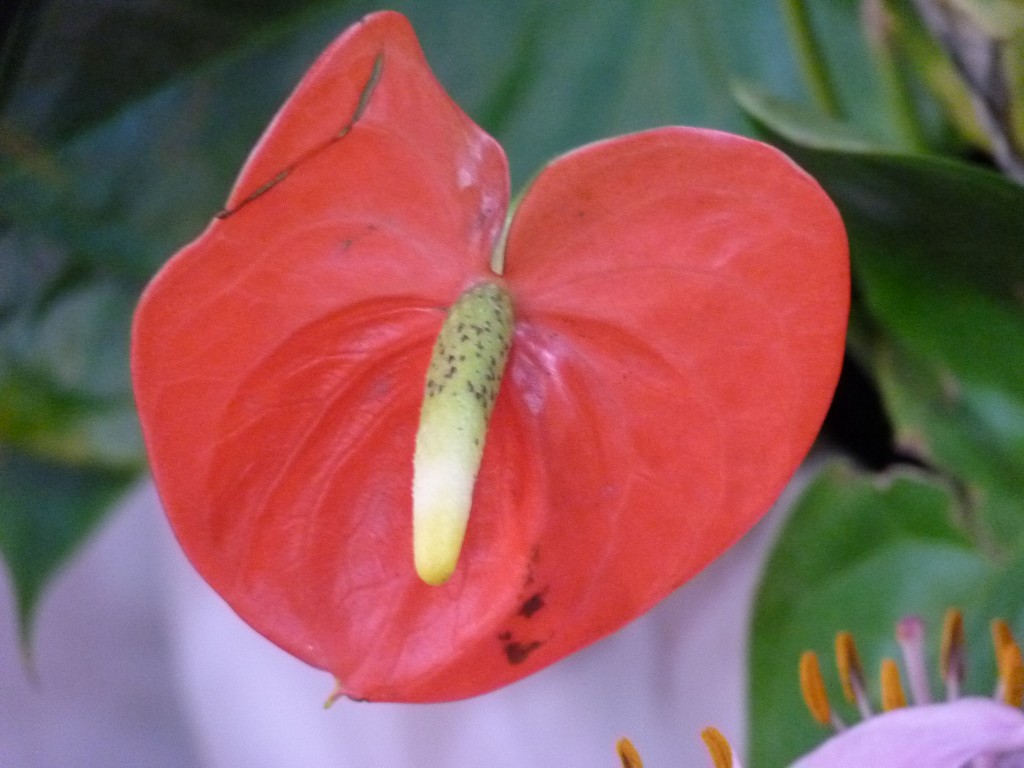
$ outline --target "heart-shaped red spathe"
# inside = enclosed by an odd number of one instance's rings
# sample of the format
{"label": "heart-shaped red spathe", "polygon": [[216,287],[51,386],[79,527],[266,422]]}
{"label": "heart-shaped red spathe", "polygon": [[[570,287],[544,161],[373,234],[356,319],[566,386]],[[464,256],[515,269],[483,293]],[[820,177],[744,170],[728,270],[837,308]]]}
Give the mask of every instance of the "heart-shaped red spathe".
{"label": "heart-shaped red spathe", "polygon": [[[133,378],[154,477],[177,537],[194,566],[245,621],[281,647],[335,676],[344,695],[374,700],[433,701],[473,696],[521,678],[604,636],[642,613],[709,563],[764,514],[810,447],[825,414],[840,367],[848,305],[847,241],[837,212],[816,183],[776,150],[754,141],[705,129],[665,128],[588,145],[552,162],[532,181],[509,226],[500,278],[490,268],[509,204],[507,163],[499,146],[458,109],[434,79],[406,19],[389,11],[368,17],[342,35],[317,61],[254,150],[228,202],[227,213],[172,259],[146,290],[134,326]],[[516,319],[511,351],[488,431],[465,542],[455,575],[441,587],[426,586],[415,575],[411,546],[412,458],[428,360],[447,310],[464,290],[484,280],[500,282],[511,296]]]}

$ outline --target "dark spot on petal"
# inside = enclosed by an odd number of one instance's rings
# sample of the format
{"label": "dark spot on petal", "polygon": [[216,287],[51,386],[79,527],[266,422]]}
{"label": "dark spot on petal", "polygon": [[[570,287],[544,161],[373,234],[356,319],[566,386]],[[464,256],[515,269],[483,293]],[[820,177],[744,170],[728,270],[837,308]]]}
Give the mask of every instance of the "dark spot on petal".
{"label": "dark spot on petal", "polygon": [[521,605],[518,614],[528,619],[544,607],[545,603],[541,592],[536,592]]}
{"label": "dark spot on petal", "polygon": [[534,641],[527,643],[523,643],[515,641],[505,643],[504,650],[510,664],[516,665],[524,662],[531,653],[542,644],[540,641]]}

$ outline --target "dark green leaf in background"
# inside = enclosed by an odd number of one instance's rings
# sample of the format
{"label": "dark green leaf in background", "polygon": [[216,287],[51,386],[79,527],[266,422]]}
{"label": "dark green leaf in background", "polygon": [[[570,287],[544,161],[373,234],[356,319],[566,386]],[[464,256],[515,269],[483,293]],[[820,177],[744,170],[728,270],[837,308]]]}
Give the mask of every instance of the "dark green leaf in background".
{"label": "dark green leaf in background", "polygon": [[106,510],[127,488],[136,473],[130,471],[70,467],[66,465],[35,459],[23,454],[0,448],[0,547],[15,586],[20,632],[27,653],[33,612],[48,580],[94,526]]}
{"label": "dark green leaf in background", "polygon": [[10,83],[6,118],[11,122],[7,127],[37,144],[51,145],[68,139],[113,116],[125,106],[202,64],[261,37],[265,38],[298,19],[307,8],[323,0],[294,0],[285,4],[276,0],[255,0],[243,3],[225,0],[13,0],[22,9],[19,15],[32,21],[12,28],[11,48],[24,50],[24,58],[12,74],[18,78]]}
{"label": "dark green leaf in background", "polygon": [[995,666],[995,655],[992,644],[991,621],[998,618],[1003,619],[1015,630],[1018,641],[1024,628],[1024,601],[1021,596],[1024,592],[1024,557],[1019,557],[1003,569],[985,585],[985,589],[974,602],[971,610],[965,617],[965,630],[967,641],[967,669],[968,691],[985,694]]}
{"label": "dark green leaf in background", "polygon": [[1024,189],[993,172],[946,159],[873,150],[796,120],[748,90],[741,99],[760,128],[820,181],[842,211],[851,241],[851,257],[862,324],[853,331],[863,342],[858,350],[878,379],[902,450],[945,471],[953,479],[964,484],[971,511],[979,514],[986,529],[979,533],[1014,555],[1024,540],[1024,320]]}
{"label": "dark green leaf in background", "polygon": [[[968,690],[984,694],[992,689],[993,667],[988,621],[1000,616],[1020,629],[1024,618],[1024,335],[1024,189],[979,165],[923,153],[941,148],[959,151],[964,145],[941,135],[954,125],[968,141],[976,141],[961,85],[943,80],[950,71],[948,61],[935,68],[935,51],[914,28],[903,40],[919,69],[913,82],[900,80],[899,62],[878,57],[882,71],[893,131],[858,110],[829,118],[745,83],[734,90],[761,135],[784,150],[821,182],[840,209],[849,232],[854,283],[851,350],[878,388],[893,428],[896,455],[932,468],[926,477],[897,469],[872,477],[838,465],[825,470],[797,506],[772,555],[757,600],[752,639],[751,755],[755,764],[785,764],[827,736],[804,711],[797,687],[796,664],[803,649],[816,649],[830,668],[834,635],[838,630],[853,630],[872,675],[869,686],[877,701],[877,664],[883,656],[899,657],[892,626],[903,614],[925,616],[935,642],[943,610],[953,604],[965,609],[970,649]],[[905,3],[869,3],[899,10],[898,24],[911,24]],[[938,101],[913,89],[934,86]],[[842,701],[838,684],[831,687],[833,705]],[[839,705],[848,721],[853,708]]]}
{"label": "dark green leaf in background", "polygon": [[875,357],[880,385],[897,426],[896,438],[906,452],[918,455],[947,470],[950,476],[960,481],[967,501],[967,525],[978,546],[999,559],[1018,557],[1024,545],[1024,506],[1021,495],[1024,478],[1024,407],[1021,400],[1005,390],[965,384],[947,368],[930,364],[908,349],[896,343],[880,344]]}

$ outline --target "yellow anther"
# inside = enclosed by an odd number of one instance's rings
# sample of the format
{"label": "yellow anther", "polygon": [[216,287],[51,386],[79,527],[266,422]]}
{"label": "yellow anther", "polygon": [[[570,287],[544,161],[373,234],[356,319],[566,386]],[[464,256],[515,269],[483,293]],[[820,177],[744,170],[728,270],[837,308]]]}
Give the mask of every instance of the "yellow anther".
{"label": "yellow anther", "polygon": [[958,609],[950,608],[946,613],[942,628],[940,652],[940,669],[944,679],[954,678],[959,679],[963,676],[963,655],[965,643],[962,613]]}
{"label": "yellow anther", "polygon": [[881,696],[883,711],[889,711],[904,707],[908,704],[896,662],[892,658],[887,658],[882,661],[881,668]]}
{"label": "yellow anther", "polygon": [[813,718],[823,725],[828,725],[832,723],[830,706],[817,655],[812,651],[805,651],[801,657],[799,667],[799,677],[801,690],[805,703]]}
{"label": "yellow anther", "polygon": [[713,727],[708,727],[701,732],[701,736],[714,764],[715,768],[734,768],[734,762],[732,750],[727,740],[722,733]]}
{"label": "yellow anther", "polygon": [[835,640],[835,650],[837,666],[844,694],[847,700],[852,703],[856,703],[857,697],[854,687],[854,677],[857,683],[862,690],[864,677],[860,659],[855,642],[851,633],[844,631],[837,633]]}
{"label": "yellow anther", "polygon": [[999,686],[1000,698],[1007,704],[1014,707],[1020,707],[1024,701],[1024,659],[1020,648],[1015,641],[1011,640],[998,651],[997,662],[999,670]]}
{"label": "yellow anther", "polygon": [[643,764],[638,752],[632,742],[627,738],[620,738],[615,746],[623,768],[643,768]]}

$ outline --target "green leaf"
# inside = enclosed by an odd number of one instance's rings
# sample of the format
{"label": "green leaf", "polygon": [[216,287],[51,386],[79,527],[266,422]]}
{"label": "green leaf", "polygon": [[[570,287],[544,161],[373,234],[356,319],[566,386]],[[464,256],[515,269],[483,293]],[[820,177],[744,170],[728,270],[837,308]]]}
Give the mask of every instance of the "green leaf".
{"label": "green leaf", "polygon": [[993,619],[1002,619],[1007,621],[1018,641],[1024,634],[1024,576],[1024,557],[1020,557],[1006,567],[988,583],[985,592],[975,603],[971,612],[965,616],[965,631],[968,648],[968,661],[967,676],[972,692],[980,681],[988,681],[996,664],[990,627]]}
{"label": "green leaf", "polygon": [[46,5],[46,0],[8,0],[0,9],[0,113],[9,97],[25,59],[31,41],[35,35]]}
{"label": "green leaf", "polygon": [[895,441],[903,453],[920,457],[931,464],[944,468],[949,475],[962,481],[968,502],[967,521],[975,541],[987,551],[1001,557],[1016,555],[1024,544],[1022,525],[1022,479],[1024,475],[1024,405],[1020,399],[999,389],[964,384],[947,368],[933,365],[899,343],[881,341],[876,346],[875,365],[883,395],[895,423]]}
{"label": "green leaf", "polygon": [[838,150],[850,152],[880,152],[886,150],[884,141],[870,135],[866,130],[851,123],[828,116],[803,105],[773,96],[770,92],[756,84],[744,81],[736,81],[731,86],[734,97],[745,112],[762,131],[774,136],[784,136],[788,141],[807,148]]}
{"label": "green leaf", "polygon": [[28,249],[22,261],[11,258],[0,269],[0,278],[15,295],[0,298],[0,440],[21,446],[38,454],[78,462],[125,465],[141,463],[141,449],[127,377],[128,341],[126,330],[134,304],[135,288],[109,280],[83,281],[67,271],[67,265],[50,252]]}
{"label": "green leaf", "polygon": [[142,448],[128,382],[128,327],[135,297],[135,287],[112,280],[84,279],[50,248],[35,247],[12,234],[0,239],[0,247],[11,245],[10,257],[0,262],[0,369],[0,441],[37,455],[81,464],[138,467],[142,464]]}
{"label": "green leaf", "polygon": [[[840,208],[851,238],[856,276],[860,279],[867,304],[878,318],[924,356],[950,360],[956,369],[972,378],[1024,392],[1024,356],[1009,354],[1021,339],[1024,271],[1018,244],[1024,240],[1024,189],[997,174],[956,161],[857,148],[821,135],[812,141],[766,103],[744,99],[750,115],[762,132],[820,181]],[[950,323],[946,308],[954,308],[958,322]]]}
{"label": "green leaf", "polygon": [[13,29],[10,44],[19,54],[18,79],[10,83],[10,99],[6,113],[10,131],[49,145],[64,141],[116,114],[119,109],[179,76],[272,30],[295,23],[311,7],[324,4],[324,0],[300,0],[286,4],[267,0],[243,3],[220,0],[139,0],[127,3],[110,0],[92,0],[87,15],[71,0],[47,0],[42,14],[43,2],[26,3],[23,15],[33,20]]}
{"label": "green leaf", "polygon": [[121,495],[136,475],[132,471],[75,468],[56,463],[38,460],[0,445],[0,546],[13,580],[23,643],[28,650],[31,621],[43,589],[113,501]]}
{"label": "green leaf", "polygon": [[[967,537],[950,522],[958,510],[955,498],[946,487],[906,470],[875,476],[863,474],[841,463],[826,466],[801,497],[781,533],[765,569],[756,601],[752,629],[751,664],[751,762],[755,765],[785,765],[820,742],[826,733],[812,720],[801,699],[797,670],[803,650],[817,651],[830,691],[830,702],[849,723],[855,711],[844,704],[837,676],[829,671],[835,632],[853,631],[865,664],[872,696],[878,700],[875,670],[883,657],[900,655],[894,637],[895,623],[906,614],[922,615],[931,629],[938,630],[944,610],[952,605],[970,606],[997,572],[971,545]],[[971,682],[987,691],[987,680]]]}
{"label": "green leaf", "polygon": [[813,143],[764,105],[746,101],[756,122],[769,137],[819,180],[838,205],[849,231],[858,305],[869,322],[853,332],[870,340],[861,351],[877,375],[901,447],[965,484],[968,497],[988,528],[979,534],[1009,551],[1024,545],[1024,440],[1024,354],[1024,262],[1019,255],[1024,237],[1024,189],[993,172],[950,160],[877,151],[854,151],[847,145],[818,138]]}

